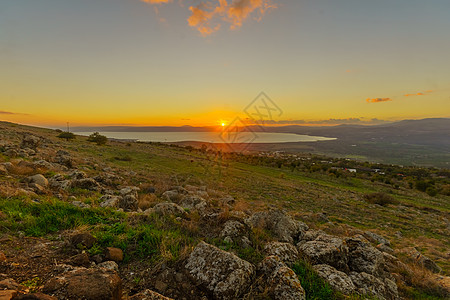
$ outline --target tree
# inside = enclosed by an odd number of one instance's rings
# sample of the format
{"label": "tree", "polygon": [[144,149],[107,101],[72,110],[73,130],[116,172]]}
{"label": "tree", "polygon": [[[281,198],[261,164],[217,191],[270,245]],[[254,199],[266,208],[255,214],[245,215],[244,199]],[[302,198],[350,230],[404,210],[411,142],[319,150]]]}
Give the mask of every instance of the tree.
{"label": "tree", "polygon": [[56,137],[60,138],[65,139],[68,141],[74,139],[75,139],[75,135],[73,133],[69,132],[62,132]]}
{"label": "tree", "polygon": [[93,142],[94,142],[98,145],[105,145],[108,140],[106,136],[101,135],[97,132],[95,132],[88,137],[88,141]]}

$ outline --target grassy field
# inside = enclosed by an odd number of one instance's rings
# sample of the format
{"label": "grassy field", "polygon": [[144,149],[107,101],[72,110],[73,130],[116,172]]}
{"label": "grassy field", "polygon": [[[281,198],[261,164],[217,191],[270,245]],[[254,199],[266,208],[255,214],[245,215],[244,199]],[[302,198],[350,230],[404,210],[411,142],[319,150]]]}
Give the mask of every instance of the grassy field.
{"label": "grassy field", "polygon": [[[155,186],[157,198],[171,186],[189,184],[207,187],[209,193],[231,194],[237,201],[240,210],[251,209],[283,208],[313,228],[321,229],[336,235],[346,235],[354,228],[376,232],[390,239],[394,250],[413,246],[438,263],[446,275],[450,274],[448,226],[450,217],[450,197],[441,195],[433,197],[418,191],[353,177],[336,177],[321,173],[313,173],[290,169],[251,164],[240,161],[224,159],[195,149],[156,143],[142,143],[111,141],[102,146],[88,142],[86,137],[77,136],[72,142],[55,138],[57,133],[51,130],[12,125],[15,130],[30,131],[48,138],[56,147],[73,152],[79,161],[78,168],[92,174],[101,173],[108,168],[121,175],[130,184],[143,187]],[[98,246],[90,250],[94,255],[96,250],[106,246],[114,246],[124,249],[128,256],[151,257],[156,261],[163,258],[167,261],[175,261],[199,241],[199,225],[195,223],[195,215],[190,216],[191,222],[182,224],[174,218],[163,218],[150,214],[144,225],[120,212],[97,210],[99,193],[80,190],[71,192],[80,195],[83,201],[92,205],[92,209],[82,210],[50,197],[41,197],[40,201],[45,204],[37,206],[25,198],[16,198],[1,202],[0,210],[13,212],[10,219],[3,220],[0,224],[3,228],[22,231],[31,236],[44,236],[62,229],[70,229],[88,226],[98,240]],[[208,241],[225,249],[231,249],[247,260],[257,262],[261,257],[257,247],[250,251],[212,239]],[[363,196],[376,192],[383,192],[395,199],[395,203],[383,206],[368,203]],[[264,233],[255,233],[260,241],[264,241]],[[4,132],[13,139],[20,140],[15,134]],[[7,156],[1,156],[0,161],[8,161]],[[47,224],[59,224],[58,229]]]}

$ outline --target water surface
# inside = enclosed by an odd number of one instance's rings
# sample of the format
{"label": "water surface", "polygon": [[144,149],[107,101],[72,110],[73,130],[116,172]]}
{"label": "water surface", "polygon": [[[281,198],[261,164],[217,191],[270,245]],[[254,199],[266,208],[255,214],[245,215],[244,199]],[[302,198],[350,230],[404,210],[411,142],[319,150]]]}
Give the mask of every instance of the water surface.
{"label": "water surface", "polygon": [[[120,139],[135,140],[145,142],[184,142],[191,141],[213,143],[222,143],[226,142],[235,143],[246,143],[250,142],[257,143],[274,143],[297,142],[311,142],[335,140],[335,138],[331,138],[315,136],[302,135],[286,133],[248,132],[241,132],[232,134],[216,132],[101,132],[99,133],[109,138]],[[87,136],[93,133],[91,132],[77,132],[77,134]]]}

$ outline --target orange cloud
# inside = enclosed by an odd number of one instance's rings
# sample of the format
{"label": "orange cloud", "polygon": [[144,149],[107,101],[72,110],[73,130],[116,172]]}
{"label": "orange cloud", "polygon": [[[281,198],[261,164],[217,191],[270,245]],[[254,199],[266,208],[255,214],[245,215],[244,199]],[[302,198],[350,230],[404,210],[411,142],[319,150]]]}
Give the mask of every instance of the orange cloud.
{"label": "orange cloud", "polygon": [[273,9],[278,7],[270,1],[264,0],[238,0],[233,2],[231,6],[228,10],[227,15],[231,23],[232,24],[230,28],[233,29],[242,26],[243,21],[245,21],[249,16],[251,14],[255,11],[259,13],[257,20],[260,21],[261,19],[269,9]]}
{"label": "orange cloud", "polygon": [[219,0],[219,5],[215,6],[212,5],[211,2],[201,3],[195,7],[189,7],[189,9],[192,13],[188,20],[187,20],[190,27],[196,27],[202,36],[206,36],[211,34],[215,32],[220,29],[221,25],[217,23],[214,25],[211,24],[216,15],[222,15],[226,9],[228,5],[227,0]]}
{"label": "orange cloud", "polygon": [[[191,14],[189,18],[187,19],[189,26],[194,27],[199,31],[202,36],[207,36],[219,30],[223,22],[230,24],[230,29],[236,29],[242,26],[242,25],[250,16],[254,16],[255,20],[260,21],[262,18],[269,10],[277,8],[277,5],[272,2],[272,0],[232,0],[230,4],[228,0],[218,0],[214,1],[201,1],[198,5],[189,7]],[[143,2],[154,4],[159,4],[172,2],[172,0],[140,0]]]}
{"label": "orange cloud", "polygon": [[392,101],[392,99],[390,98],[368,98],[367,97],[366,102],[371,103],[376,103],[383,102]]}
{"label": "orange cloud", "polygon": [[413,94],[407,94],[403,95],[406,97],[417,96],[422,96],[427,95],[433,92],[432,90],[428,90],[424,92],[420,92]]}

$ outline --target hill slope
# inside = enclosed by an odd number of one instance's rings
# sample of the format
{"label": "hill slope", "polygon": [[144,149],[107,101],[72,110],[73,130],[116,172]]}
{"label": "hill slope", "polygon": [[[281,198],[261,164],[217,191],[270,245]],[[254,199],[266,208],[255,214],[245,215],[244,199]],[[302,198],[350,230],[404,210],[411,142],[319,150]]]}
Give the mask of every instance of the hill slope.
{"label": "hill slope", "polygon": [[[148,289],[176,298],[199,299],[204,296],[211,298],[277,297],[277,287],[268,284],[279,281],[291,295],[324,299],[344,298],[343,293],[355,298],[370,291],[375,286],[385,286],[373,293],[379,297],[427,297],[435,300],[446,294],[438,277],[431,271],[449,275],[448,252],[449,197],[441,194],[430,196],[402,184],[397,188],[392,185],[357,177],[343,171],[339,178],[331,173],[314,172],[257,162],[254,156],[236,156],[160,144],[110,142],[104,146],[98,146],[81,137],[68,141],[58,139],[56,131],[5,123],[0,123],[0,224],[2,231],[0,250],[7,256],[0,262],[0,272],[34,291],[42,291],[62,299],[82,290],[78,285],[69,290],[56,284],[69,279],[63,286],[72,287],[77,281],[70,276],[82,276],[89,281],[100,273],[118,284],[113,286],[105,285],[98,293],[122,294],[126,297],[143,293]],[[330,274],[337,274],[347,283],[346,287],[330,281]],[[238,281],[231,281],[234,275],[226,268],[229,264],[241,272]],[[78,239],[80,235],[86,237],[93,236],[92,244]],[[387,202],[370,202],[377,197],[386,198]],[[213,283],[221,281],[231,285],[220,286]],[[125,254],[123,260],[117,257],[116,252]],[[26,288],[17,287],[18,292],[26,292]],[[239,291],[239,295],[229,295],[230,291]],[[122,281],[123,293],[117,290]],[[210,262],[205,257],[217,257]],[[274,274],[284,274],[281,279]]]}

